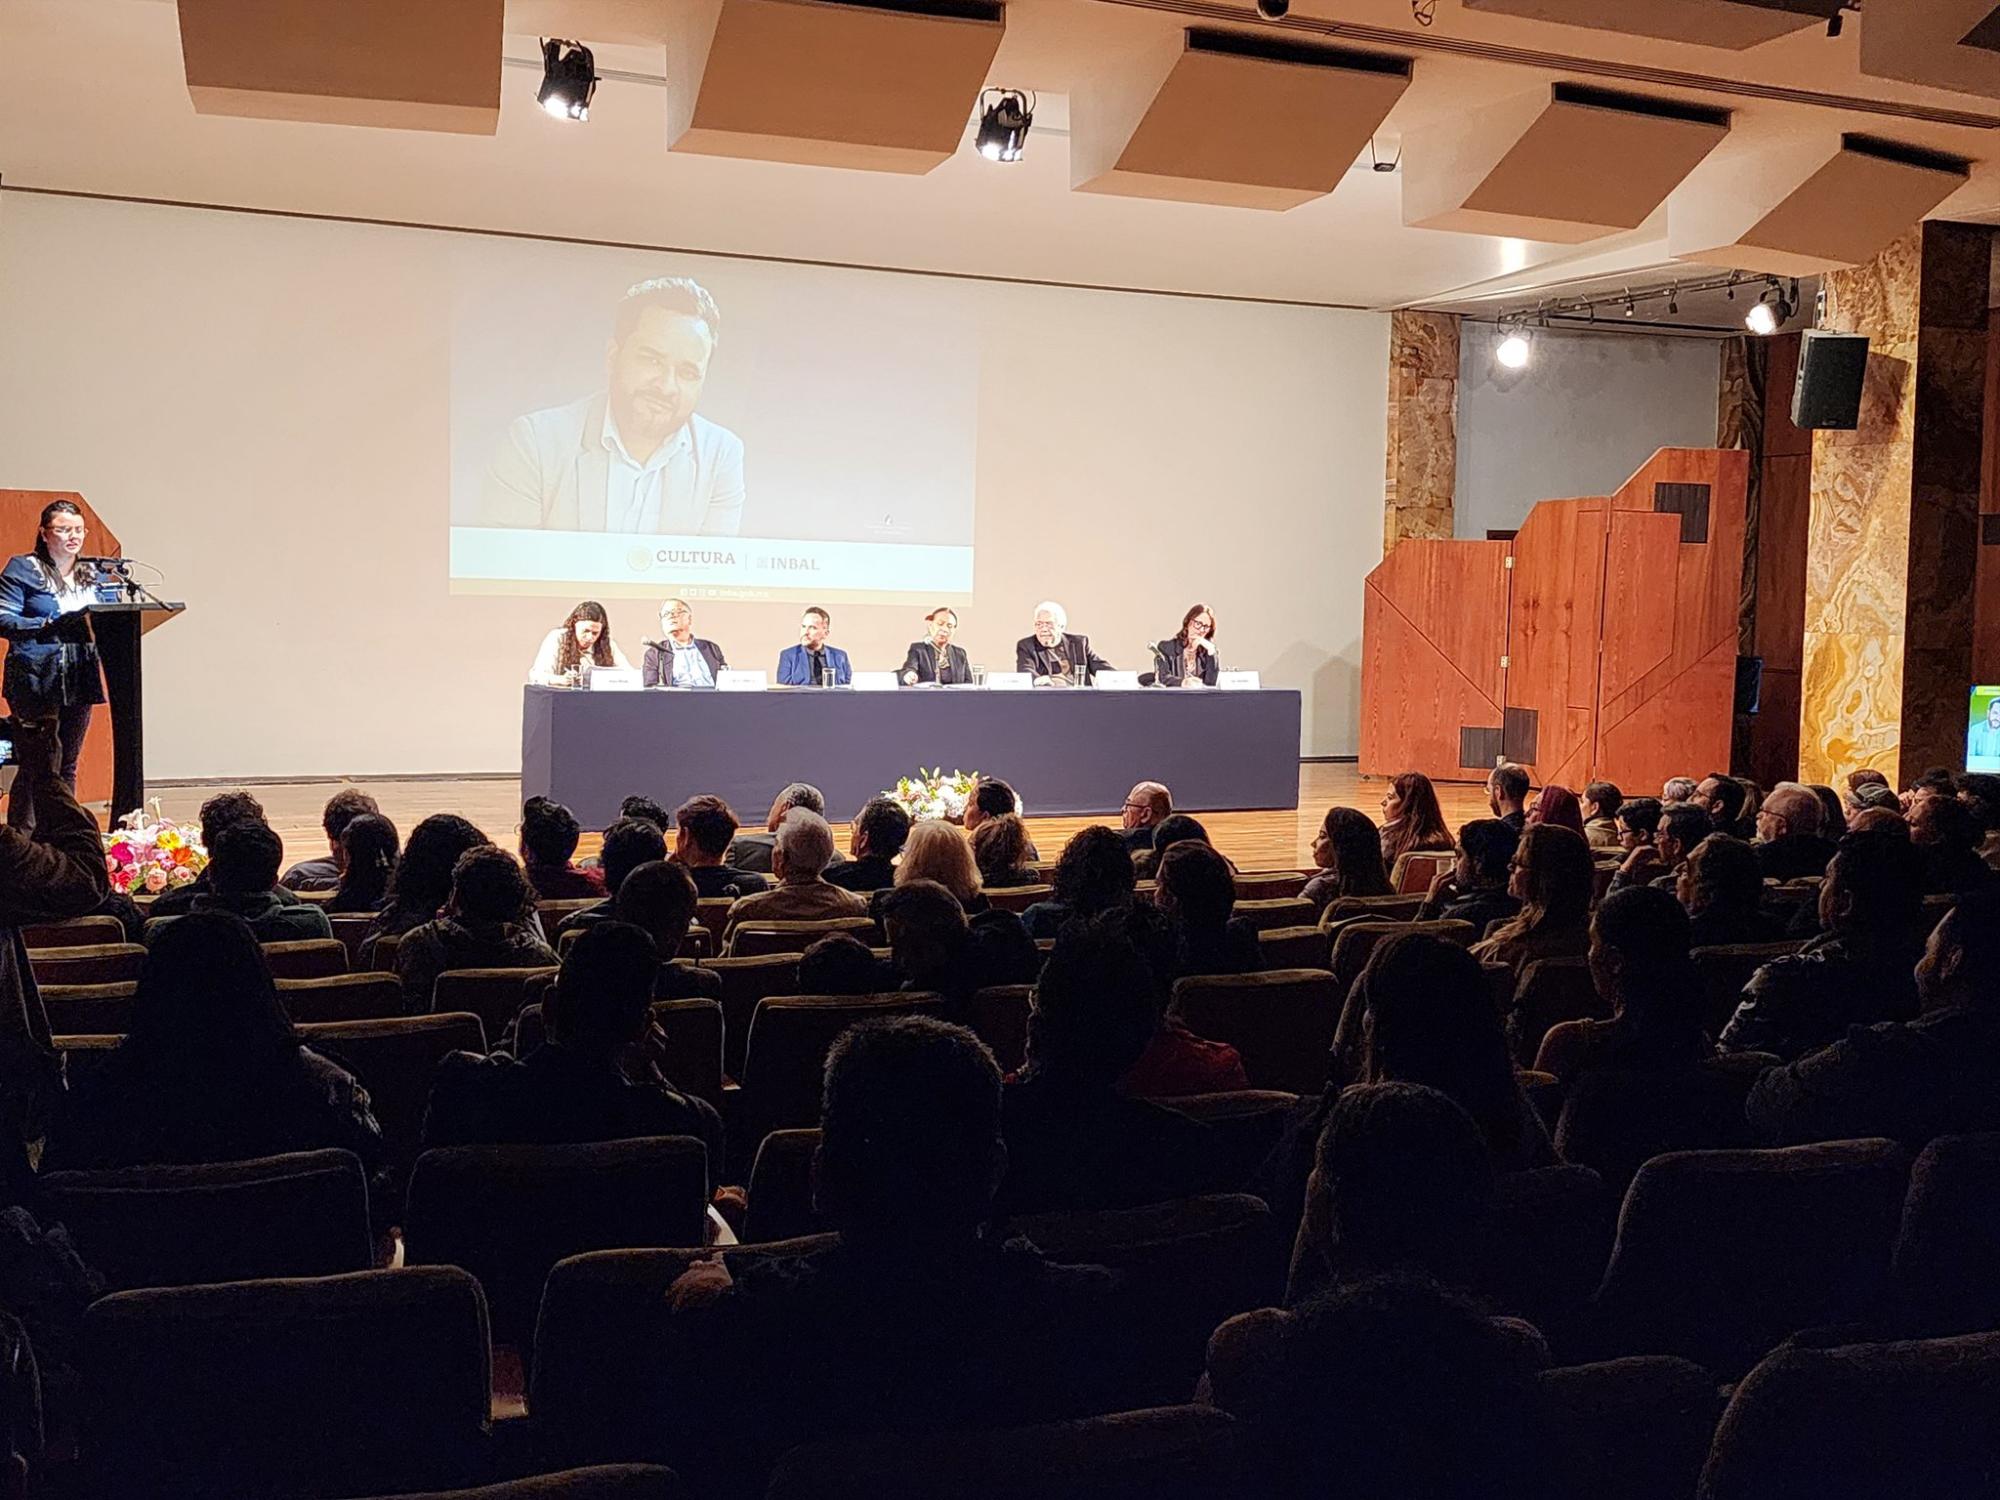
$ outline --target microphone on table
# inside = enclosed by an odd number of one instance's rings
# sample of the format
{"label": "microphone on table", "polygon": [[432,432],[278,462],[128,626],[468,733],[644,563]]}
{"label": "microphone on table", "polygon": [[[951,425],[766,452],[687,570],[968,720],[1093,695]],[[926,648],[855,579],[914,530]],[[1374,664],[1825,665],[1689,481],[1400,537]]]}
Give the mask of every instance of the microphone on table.
{"label": "microphone on table", "polygon": [[1148,642],[1146,646],[1147,651],[1154,665],[1154,671],[1139,673],[1138,682],[1140,687],[1149,687],[1157,685],[1159,677],[1165,669],[1164,659],[1157,642]]}

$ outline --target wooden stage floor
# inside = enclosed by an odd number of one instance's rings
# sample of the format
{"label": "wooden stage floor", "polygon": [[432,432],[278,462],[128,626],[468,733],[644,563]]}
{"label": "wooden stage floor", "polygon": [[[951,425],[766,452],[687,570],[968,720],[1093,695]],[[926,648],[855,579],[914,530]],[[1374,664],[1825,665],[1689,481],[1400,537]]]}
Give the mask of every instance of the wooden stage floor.
{"label": "wooden stage floor", "polygon": [[[1379,821],[1385,779],[1362,777],[1352,762],[1301,763],[1299,810],[1198,814],[1218,848],[1244,869],[1310,867],[1310,843],[1327,808],[1336,805],[1358,807]],[[519,819],[519,783],[516,778],[440,778],[365,780],[355,783],[374,796],[405,836],[422,817],[445,810],[465,815],[502,845],[513,846]],[[249,785],[286,842],[287,863],[323,853],[325,841],[318,824],[323,804],[344,783],[335,779]],[[224,787],[205,782],[197,785],[155,784],[152,791],[169,819],[192,821],[201,802]],[[1052,858],[1074,831],[1097,819],[1033,817],[1033,787],[1018,788],[1028,805],[1031,833],[1045,856]],[[1441,783],[1438,789],[1447,821],[1452,825],[1487,813],[1482,787]],[[768,806],[735,810],[754,826],[760,824]],[[846,846],[845,825],[836,825],[842,851]],[[595,837],[585,835],[585,853],[595,848]]]}

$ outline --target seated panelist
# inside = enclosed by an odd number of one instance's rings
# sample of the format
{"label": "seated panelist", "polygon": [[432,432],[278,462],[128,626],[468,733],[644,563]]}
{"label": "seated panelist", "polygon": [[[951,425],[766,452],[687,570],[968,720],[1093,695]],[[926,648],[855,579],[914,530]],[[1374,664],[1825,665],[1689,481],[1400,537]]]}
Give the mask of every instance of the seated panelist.
{"label": "seated panelist", "polygon": [[972,679],[967,655],[963,649],[951,644],[958,622],[955,612],[948,607],[940,606],[925,616],[926,637],[910,645],[899,676],[904,684],[936,683],[941,685],[970,684]]}
{"label": "seated panelist", "polygon": [[852,684],[852,670],[847,652],[826,643],[830,628],[830,616],[825,609],[815,606],[805,610],[800,621],[800,644],[789,647],[780,656],[776,680],[779,686],[844,686]]}
{"label": "seated panelist", "polygon": [[1058,602],[1045,601],[1036,607],[1033,619],[1033,634],[1017,642],[1016,670],[1031,675],[1038,686],[1057,682],[1086,686],[1098,671],[1112,670],[1111,664],[1093,653],[1087,636],[1068,633],[1066,612]]}
{"label": "seated panelist", "polygon": [[584,663],[597,667],[628,668],[630,664],[611,639],[606,610],[596,601],[584,601],[575,606],[562,625],[547,634],[528,673],[529,683],[550,686],[568,686],[577,681]]}
{"label": "seated panelist", "polygon": [[691,609],[685,599],[671,598],[663,602],[659,615],[664,637],[657,642],[649,642],[642,664],[643,687],[715,687],[717,674],[728,665],[720,647],[712,641],[694,636]]}
{"label": "seated panelist", "polygon": [[1219,676],[1219,659],[1214,646],[1215,616],[1205,605],[1197,603],[1188,610],[1178,633],[1155,646],[1155,678],[1157,686],[1174,687],[1198,684],[1215,687]]}

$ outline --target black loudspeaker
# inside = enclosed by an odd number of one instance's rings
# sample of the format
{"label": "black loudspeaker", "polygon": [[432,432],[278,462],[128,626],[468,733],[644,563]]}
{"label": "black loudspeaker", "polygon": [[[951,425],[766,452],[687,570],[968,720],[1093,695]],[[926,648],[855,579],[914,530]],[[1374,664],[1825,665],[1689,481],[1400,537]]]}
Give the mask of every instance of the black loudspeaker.
{"label": "black loudspeaker", "polygon": [[1734,714],[1741,716],[1755,716],[1761,711],[1761,681],[1763,662],[1761,657],[1739,655],[1736,660],[1734,699]]}
{"label": "black loudspeaker", "polygon": [[1791,420],[1799,428],[1852,430],[1857,427],[1869,345],[1868,336],[1827,330],[1807,330],[1803,333],[1792,401]]}

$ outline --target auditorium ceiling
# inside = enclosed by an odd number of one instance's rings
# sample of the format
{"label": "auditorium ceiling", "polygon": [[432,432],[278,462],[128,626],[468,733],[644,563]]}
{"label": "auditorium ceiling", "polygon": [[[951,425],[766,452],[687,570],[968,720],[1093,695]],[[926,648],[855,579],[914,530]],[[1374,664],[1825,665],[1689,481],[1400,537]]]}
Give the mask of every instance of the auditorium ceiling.
{"label": "auditorium ceiling", "polygon": [[[1448,305],[1718,267],[1801,277],[1867,257],[1921,216],[2000,220],[2000,9],[1988,0],[1867,0],[1865,13],[1822,0],[1297,0],[1279,22],[1242,0],[898,0],[883,6],[805,0],[83,0],[0,2],[0,185],[943,272],[1371,307]],[[545,34],[588,42],[603,76],[586,123],[552,119],[535,102]],[[1033,90],[1037,105],[1021,161],[997,165],[973,150],[981,87]]]}

